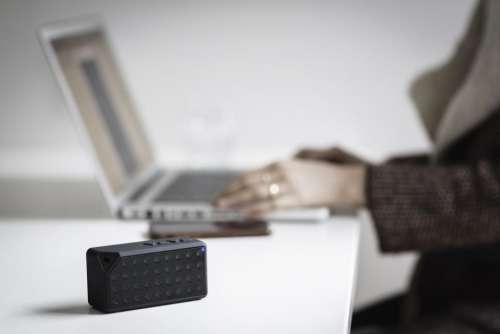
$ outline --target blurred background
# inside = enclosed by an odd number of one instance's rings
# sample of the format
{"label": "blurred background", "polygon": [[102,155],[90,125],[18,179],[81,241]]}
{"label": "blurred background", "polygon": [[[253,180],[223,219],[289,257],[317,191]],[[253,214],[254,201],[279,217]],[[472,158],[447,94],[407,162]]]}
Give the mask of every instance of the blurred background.
{"label": "blurred background", "polygon": [[[110,39],[135,103],[160,160],[171,167],[216,165],[250,167],[287,157],[300,147],[341,144],[377,162],[398,152],[428,150],[430,146],[407,93],[408,84],[419,72],[446,60],[462,32],[475,1],[469,0],[414,1],[404,0],[359,1],[278,0],[230,1],[206,0],[150,0],[136,1],[86,0],[0,0],[0,216],[19,217],[104,216],[108,214],[93,178],[92,162],[80,142],[59,90],[45,60],[36,37],[36,30],[45,23],[88,14],[98,14],[106,22]],[[382,256],[377,253],[377,245],[371,226],[367,223],[363,228],[356,305],[364,304],[384,294],[404,288],[413,255]],[[19,203],[30,196],[38,199],[28,208],[20,208]]]}

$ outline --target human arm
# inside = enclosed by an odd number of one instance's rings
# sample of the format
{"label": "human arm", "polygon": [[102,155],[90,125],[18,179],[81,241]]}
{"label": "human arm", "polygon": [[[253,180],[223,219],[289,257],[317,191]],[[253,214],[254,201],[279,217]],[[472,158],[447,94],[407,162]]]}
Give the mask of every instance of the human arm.
{"label": "human arm", "polygon": [[371,212],[382,250],[387,251],[426,250],[474,245],[500,241],[500,161],[482,160],[475,163],[438,166],[388,164],[368,167],[366,178],[366,195],[367,205]]}

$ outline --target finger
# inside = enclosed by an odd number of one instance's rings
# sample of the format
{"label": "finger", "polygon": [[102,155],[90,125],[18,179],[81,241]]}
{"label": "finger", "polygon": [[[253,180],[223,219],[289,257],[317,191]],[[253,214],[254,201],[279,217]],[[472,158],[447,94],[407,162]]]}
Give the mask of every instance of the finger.
{"label": "finger", "polygon": [[260,218],[264,215],[276,210],[285,209],[295,207],[298,205],[298,201],[295,196],[290,194],[288,195],[272,198],[268,200],[255,203],[253,205],[249,206],[242,210],[244,216],[251,219]]}
{"label": "finger", "polygon": [[336,160],[338,159],[338,155],[335,149],[306,149],[296,155],[296,158],[300,159],[309,160],[328,160],[333,162],[335,162],[330,159]]}
{"label": "finger", "polygon": [[324,151],[320,158],[328,161],[336,163],[340,163],[344,162],[345,158],[345,156],[344,152],[340,149],[336,147],[332,148]]}
{"label": "finger", "polygon": [[326,160],[337,163],[352,164],[362,163],[364,161],[358,157],[339,147],[334,147],[336,148],[331,149]]}
{"label": "finger", "polygon": [[315,155],[316,149],[305,148],[298,151],[294,156],[295,158],[302,159],[307,159],[313,155]]}
{"label": "finger", "polygon": [[292,188],[288,183],[284,181],[274,182],[267,184],[258,183],[248,187],[243,188],[238,191],[226,195],[221,197],[217,200],[216,205],[223,208],[233,208],[244,209],[250,207],[256,203],[267,201],[274,197],[278,197],[292,193]]}
{"label": "finger", "polygon": [[253,178],[250,173],[246,173],[241,175],[237,178],[229,183],[221,193],[220,193],[219,197],[223,197],[232,193],[243,189],[252,185],[253,181]]}
{"label": "finger", "polygon": [[243,174],[235,180],[231,182],[221,194],[223,196],[242,189],[246,187],[249,187],[255,184],[260,183],[268,184],[272,182],[281,178],[278,167],[276,169],[277,163],[273,163],[260,169]]}
{"label": "finger", "polygon": [[358,163],[362,160],[351,154],[339,147],[334,147],[327,149],[306,149],[302,151],[297,155],[299,159],[316,160],[322,160],[334,163]]}
{"label": "finger", "polygon": [[267,186],[263,184],[256,184],[244,187],[230,193],[224,194],[219,197],[216,203],[219,207],[228,208],[233,208],[242,207],[256,201],[260,201],[266,198],[268,194]]}

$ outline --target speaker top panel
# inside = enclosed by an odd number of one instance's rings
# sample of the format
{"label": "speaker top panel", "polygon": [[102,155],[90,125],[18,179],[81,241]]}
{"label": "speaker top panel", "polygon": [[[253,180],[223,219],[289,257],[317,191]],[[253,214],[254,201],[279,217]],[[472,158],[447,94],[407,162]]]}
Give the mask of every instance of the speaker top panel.
{"label": "speaker top panel", "polygon": [[140,255],[155,252],[171,251],[197,247],[206,247],[205,243],[199,240],[185,237],[179,238],[172,238],[153,240],[140,242],[128,243],[105,246],[90,248],[86,253],[92,252],[114,254],[121,256],[125,256]]}

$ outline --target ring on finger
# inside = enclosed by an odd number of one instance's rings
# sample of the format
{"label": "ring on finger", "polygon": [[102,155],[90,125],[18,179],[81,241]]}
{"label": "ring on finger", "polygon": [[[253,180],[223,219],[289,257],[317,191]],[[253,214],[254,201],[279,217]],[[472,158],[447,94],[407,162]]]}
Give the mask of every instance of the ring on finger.
{"label": "ring on finger", "polygon": [[279,196],[280,195],[282,191],[281,187],[279,183],[273,182],[268,185],[268,194],[270,198],[274,198]]}

